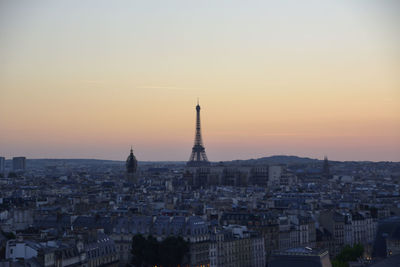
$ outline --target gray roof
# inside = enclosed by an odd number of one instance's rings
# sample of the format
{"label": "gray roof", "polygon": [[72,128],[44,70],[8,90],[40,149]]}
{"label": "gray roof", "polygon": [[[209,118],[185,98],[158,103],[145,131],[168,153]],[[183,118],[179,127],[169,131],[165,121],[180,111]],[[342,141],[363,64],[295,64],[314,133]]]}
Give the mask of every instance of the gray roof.
{"label": "gray roof", "polygon": [[204,220],[200,217],[196,216],[187,217],[181,216],[176,216],[172,217],[168,216],[159,216],[155,218],[154,223],[151,216],[136,216],[128,218],[124,217],[118,219],[113,229],[113,232],[118,234],[122,233],[139,234],[148,234],[168,236],[169,235],[189,235],[193,236],[206,234],[208,231],[208,226]]}
{"label": "gray roof", "polygon": [[119,218],[113,230],[114,233],[122,233],[141,234],[145,234],[149,233],[152,225],[152,217],[148,216],[134,216],[129,218],[123,217]]}
{"label": "gray roof", "polygon": [[106,235],[102,233],[98,233],[97,236],[96,240],[93,240],[93,242],[88,243],[84,246],[87,252],[88,258],[95,258],[100,256],[111,255],[115,253],[116,253],[116,249],[114,241]]}

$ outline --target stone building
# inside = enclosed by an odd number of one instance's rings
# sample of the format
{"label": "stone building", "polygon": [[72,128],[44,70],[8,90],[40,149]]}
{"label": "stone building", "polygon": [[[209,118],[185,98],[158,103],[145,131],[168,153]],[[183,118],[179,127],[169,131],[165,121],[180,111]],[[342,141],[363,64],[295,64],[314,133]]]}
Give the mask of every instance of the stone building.
{"label": "stone building", "polygon": [[210,266],[221,267],[238,267],[242,266],[255,267],[262,267],[266,266],[265,255],[264,239],[262,236],[249,232],[245,226],[231,225],[214,233],[211,238],[210,249]]}
{"label": "stone building", "polygon": [[137,162],[136,158],[133,153],[133,149],[131,147],[130,153],[126,161],[126,178],[128,182],[133,183],[137,183],[138,178],[137,175]]}

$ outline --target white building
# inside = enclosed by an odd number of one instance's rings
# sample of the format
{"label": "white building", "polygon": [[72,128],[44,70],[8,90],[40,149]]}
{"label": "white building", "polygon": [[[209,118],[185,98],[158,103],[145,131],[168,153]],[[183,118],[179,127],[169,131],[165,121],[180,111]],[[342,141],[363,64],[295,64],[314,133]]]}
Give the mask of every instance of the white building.
{"label": "white building", "polygon": [[11,259],[14,261],[17,259],[24,259],[26,260],[35,257],[37,257],[38,253],[38,252],[41,247],[38,243],[30,242],[32,241],[14,240],[8,240],[6,246],[6,253],[5,255],[6,259]]}
{"label": "white building", "polygon": [[283,167],[278,165],[274,166],[269,166],[268,185],[270,187],[279,186],[283,171]]}

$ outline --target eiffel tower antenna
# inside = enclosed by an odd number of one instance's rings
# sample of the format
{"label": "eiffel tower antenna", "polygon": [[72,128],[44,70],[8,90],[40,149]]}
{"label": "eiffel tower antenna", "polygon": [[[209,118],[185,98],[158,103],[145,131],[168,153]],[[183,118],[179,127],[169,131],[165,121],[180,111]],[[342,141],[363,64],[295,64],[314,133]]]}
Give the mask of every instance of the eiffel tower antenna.
{"label": "eiffel tower antenna", "polygon": [[207,158],[204,147],[201,134],[200,112],[199,98],[198,100],[197,98],[196,115],[196,128],[194,144],[190,158],[188,162],[187,163],[188,166],[194,167],[201,166],[205,166],[210,164]]}

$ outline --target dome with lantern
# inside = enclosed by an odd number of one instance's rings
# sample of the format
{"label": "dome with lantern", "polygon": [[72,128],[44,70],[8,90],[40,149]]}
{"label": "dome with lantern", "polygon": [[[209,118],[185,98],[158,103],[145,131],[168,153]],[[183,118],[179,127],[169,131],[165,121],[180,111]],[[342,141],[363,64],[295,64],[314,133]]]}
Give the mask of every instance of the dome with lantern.
{"label": "dome with lantern", "polygon": [[135,173],[137,169],[137,162],[136,158],[133,153],[133,149],[131,147],[130,154],[126,161],[126,167],[127,173]]}

